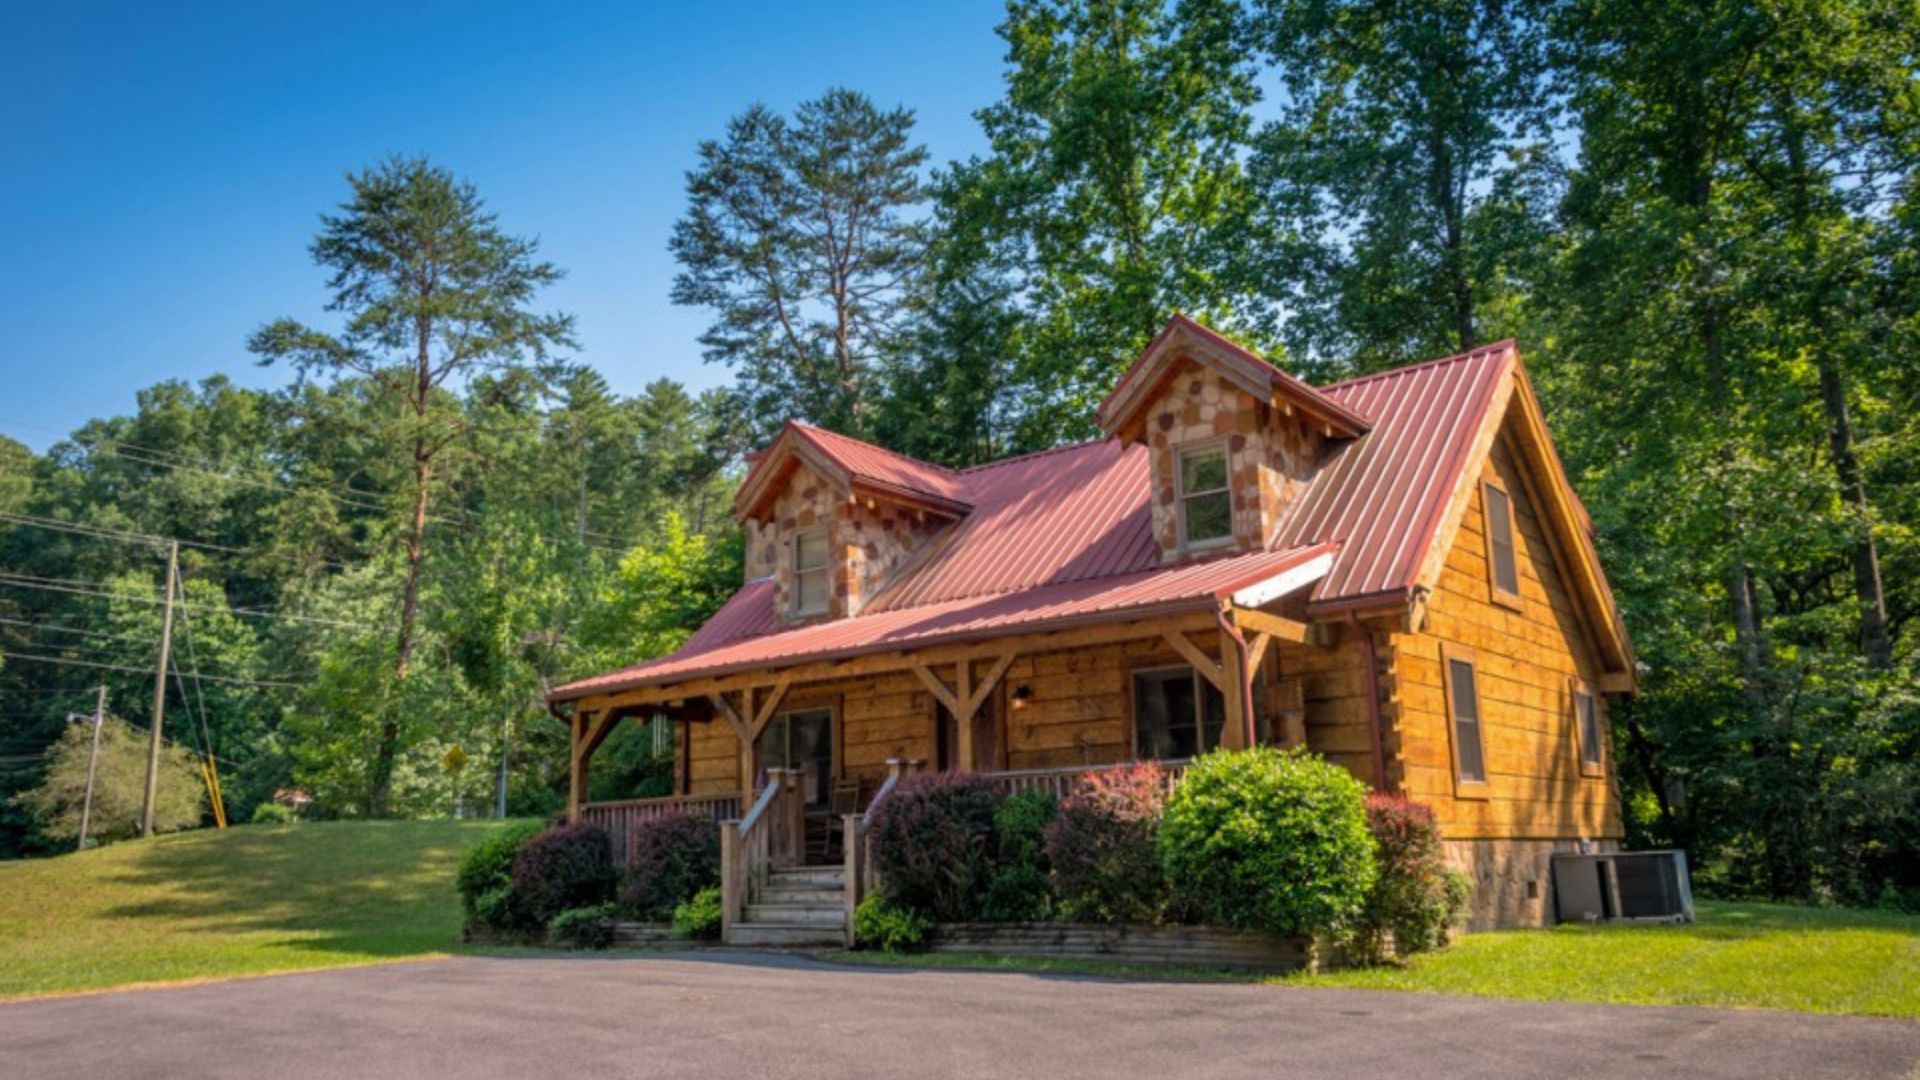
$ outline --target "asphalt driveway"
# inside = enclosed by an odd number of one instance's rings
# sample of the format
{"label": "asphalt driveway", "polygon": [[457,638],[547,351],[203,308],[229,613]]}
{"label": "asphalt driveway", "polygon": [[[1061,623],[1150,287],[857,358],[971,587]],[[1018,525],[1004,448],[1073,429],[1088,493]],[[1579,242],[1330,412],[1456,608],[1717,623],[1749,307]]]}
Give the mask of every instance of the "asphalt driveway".
{"label": "asphalt driveway", "polygon": [[1384,1076],[1503,1078],[1910,1078],[1920,1066],[1920,1023],[1770,1012],[1530,1003],[1364,991],[1125,981],[983,972],[850,969],[798,958],[706,953],[675,956],[518,956],[472,957],[0,1005],[0,1074],[8,1080],[80,1080],[152,1078],[314,1080],[670,1077],[685,1080],[779,1077],[1043,1077],[1050,1080],[1138,1077],[1378,1078]]}

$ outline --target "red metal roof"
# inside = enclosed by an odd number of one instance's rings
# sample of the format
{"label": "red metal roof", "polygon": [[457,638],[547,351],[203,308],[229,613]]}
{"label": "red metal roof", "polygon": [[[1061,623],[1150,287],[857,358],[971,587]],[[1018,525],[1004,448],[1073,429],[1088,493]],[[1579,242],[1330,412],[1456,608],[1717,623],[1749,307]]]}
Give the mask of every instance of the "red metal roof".
{"label": "red metal roof", "polygon": [[789,429],[850,474],[913,489],[969,508],[854,617],[781,631],[770,580],[750,581],[674,655],[558,688],[554,699],[729,671],[1042,628],[1058,622],[1127,616],[1157,607],[1211,603],[1224,582],[1273,573],[1317,552],[1333,551],[1332,567],[1313,593],[1315,609],[1388,599],[1411,589],[1485,418],[1518,354],[1510,340],[1456,356],[1325,387],[1315,393],[1366,420],[1366,434],[1333,443],[1332,458],[1288,508],[1269,551],[1163,567],[1152,536],[1148,448],[1111,439],[1058,448],[962,471],[942,469],[817,428],[795,424]]}
{"label": "red metal roof", "polygon": [[[663,658],[560,687],[549,696],[556,701],[639,686],[812,660],[831,659],[987,637],[1006,632],[1034,632],[1120,617],[1138,617],[1182,610],[1210,610],[1223,598],[1332,551],[1327,544],[1283,551],[1262,551],[1107,577],[1082,579],[1001,594],[966,597],[760,634],[758,616],[729,615],[729,609],[765,582],[750,583],[701,631],[706,640]],[[723,640],[708,631],[723,620],[731,632],[748,635]]]}
{"label": "red metal roof", "polygon": [[1370,433],[1345,446],[1294,503],[1274,542],[1283,546],[1338,540],[1343,546],[1333,568],[1317,589],[1315,603],[1326,605],[1408,590],[1440,527],[1449,498],[1457,486],[1483,418],[1518,351],[1510,339],[1463,354],[1328,386],[1322,392],[1373,419]]}

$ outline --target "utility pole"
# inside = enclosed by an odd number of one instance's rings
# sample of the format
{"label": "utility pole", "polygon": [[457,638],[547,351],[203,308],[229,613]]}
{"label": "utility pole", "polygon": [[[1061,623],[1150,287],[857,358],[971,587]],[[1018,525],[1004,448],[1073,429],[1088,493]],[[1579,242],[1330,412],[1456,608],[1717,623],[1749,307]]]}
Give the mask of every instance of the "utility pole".
{"label": "utility pole", "polygon": [[178,554],[178,541],[171,541],[169,547],[162,632],[155,684],[149,754],[142,813],[141,836],[153,836],[159,767],[162,749],[166,677],[170,663],[170,646],[174,609]]}
{"label": "utility pole", "polygon": [[97,688],[96,708],[91,719],[93,727],[82,813],[76,850],[85,850],[90,822],[90,809],[96,773],[98,751],[100,742],[107,687],[103,684]]}

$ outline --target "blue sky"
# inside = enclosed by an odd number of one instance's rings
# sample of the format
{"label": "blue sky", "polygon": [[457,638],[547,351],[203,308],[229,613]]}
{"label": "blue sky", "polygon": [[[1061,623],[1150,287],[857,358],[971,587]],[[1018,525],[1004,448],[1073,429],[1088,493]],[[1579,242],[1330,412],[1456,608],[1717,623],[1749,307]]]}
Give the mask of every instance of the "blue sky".
{"label": "blue sky", "polygon": [[320,215],[344,197],[342,174],[394,152],[423,152],[474,182],[511,232],[540,236],[544,254],[569,272],[545,304],[577,315],[581,353],[624,392],[664,374],[703,388],[727,377],[698,356],[703,313],[668,303],[674,264],[665,247],[697,144],[755,99],[783,109],[836,84],[918,110],[920,134],[937,163],[981,151],[984,143],[970,114],[999,95],[1003,49],[992,31],[1004,13],[999,2],[794,4],[710,2],[686,5],[373,3],[13,4],[0,26],[0,431],[40,450],[88,417],[132,411],[136,390],[160,380],[226,373],[249,385],[279,386],[289,372],[256,367],[242,346],[251,329],[277,315],[324,321],[324,279],[305,251]]}

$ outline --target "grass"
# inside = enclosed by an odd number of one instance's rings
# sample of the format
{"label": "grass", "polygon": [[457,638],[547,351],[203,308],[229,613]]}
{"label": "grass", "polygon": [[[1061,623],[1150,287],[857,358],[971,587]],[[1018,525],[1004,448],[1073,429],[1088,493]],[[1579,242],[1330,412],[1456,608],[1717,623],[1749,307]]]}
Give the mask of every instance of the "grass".
{"label": "grass", "polygon": [[451,884],[457,860],[494,822],[326,822],[211,830],[115,844],[78,854],[0,864],[0,999],[153,983],[187,981],[392,961],[443,954],[457,947],[461,913]]}
{"label": "grass", "polygon": [[1173,969],[1091,961],[941,953],[906,956],[849,952],[832,953],[827,958],[846,963],[1195,980],[1239,981],[1458,994],[1516,999],[1779,1009],[1811,1012],[1920,1018],[1920,917],[1846,910],[1703,902],[1698,923],[1681,926],[1573,926],[1469,935],[1442,952],[1416,958],[1405,966],[1270,978],[1198,969]]}
{"label": "grass", "polygon": [[1920,916],[1762,904],[1701,902],[1697,923],[1680,926],[1567,927],[1470,935],[1443,952],[1413,959],[1407,966],[1290,977],[1299,984],[1425,991],[1539,1000],[1784,1009],[1811,1012],[1920,1018]]}

